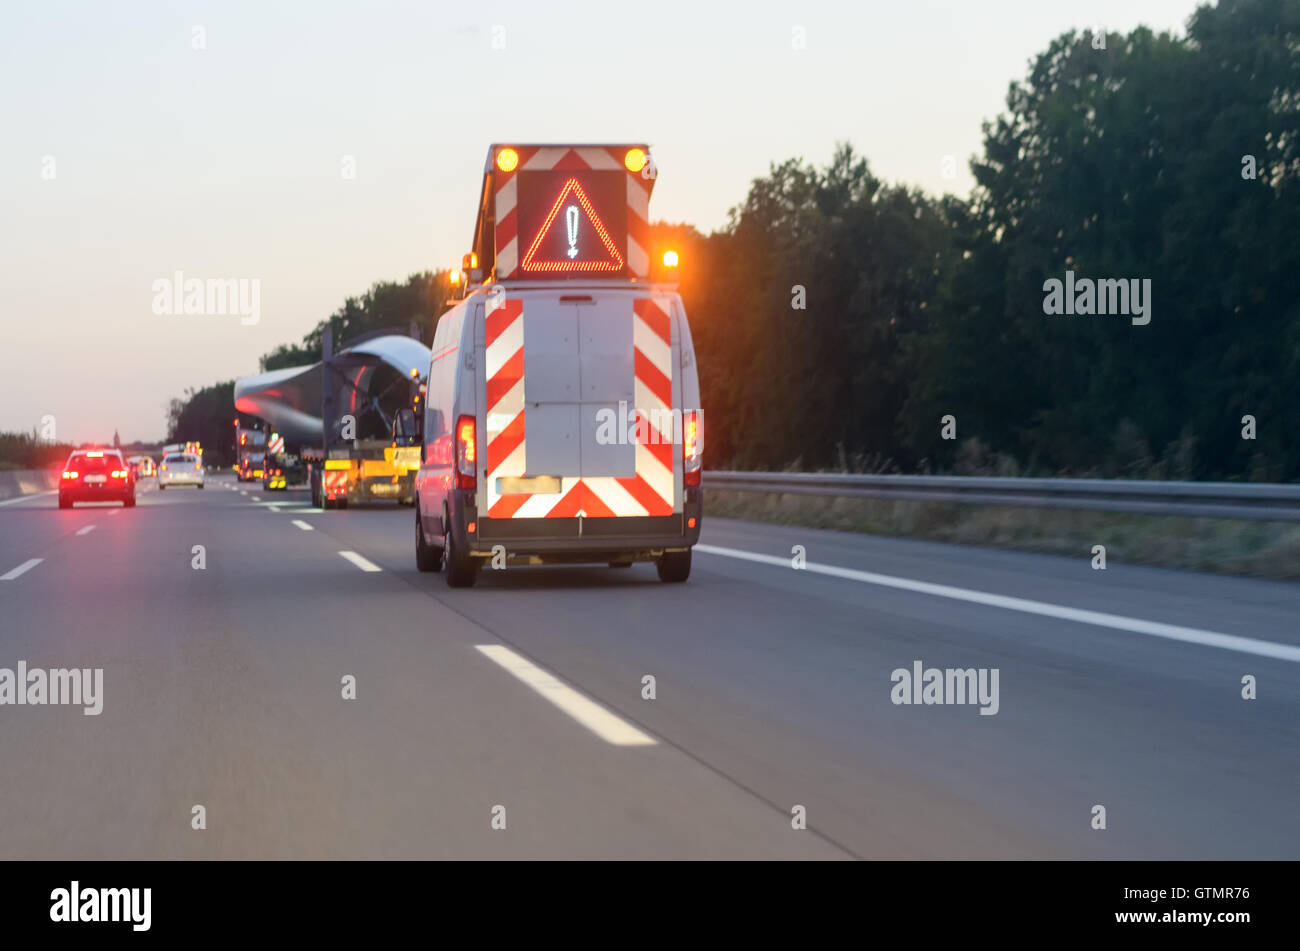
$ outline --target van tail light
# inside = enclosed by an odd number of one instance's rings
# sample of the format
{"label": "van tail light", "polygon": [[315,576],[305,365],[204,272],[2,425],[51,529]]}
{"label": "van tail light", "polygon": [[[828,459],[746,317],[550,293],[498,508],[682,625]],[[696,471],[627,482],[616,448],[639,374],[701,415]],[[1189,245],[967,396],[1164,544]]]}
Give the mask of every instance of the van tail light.
{"label": "van tail light", "polygon": [[476,472],[477,454],[475,417],[471,415],[461,415],[457,421],[455,435],[456,489],[476,489]]}
{"label": "van tail light", "polygon": [[160,467],[161,472],[162,471],[167,471],[168,467],[166,463],[162,463]]}
{"label": "van tail light", "polygon": [[692,410],[685,413],[683,419],[683,450],[684,482],[685,486],[697,486],[701,484],[702,466],[702,432],[700,411]]}
{"label": "van tail light", "polygon": [[196,462],[194,467],[195,471],[199,471],[202,465],[198,462]]}

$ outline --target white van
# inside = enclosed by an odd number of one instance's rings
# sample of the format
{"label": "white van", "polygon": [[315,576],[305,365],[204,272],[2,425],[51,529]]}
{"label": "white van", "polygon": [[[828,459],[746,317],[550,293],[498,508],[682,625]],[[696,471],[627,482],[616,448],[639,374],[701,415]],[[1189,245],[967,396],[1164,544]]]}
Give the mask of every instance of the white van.
{"label": "white van", "polygon": [[436,328],[420,435],[421,461],[416,480],[416,562],[421,571],[438,571],[445,563],[450,586],[471,586],[482,564],[603,562],[618,567],[653,560],[663,581],[686,581],[701,525],[701,410],[694,351],[686,315],[674,284],[659,282],[651,267],[648,201],[657,173],[645,145],[493,145],[488,152],[472,251],[464,257],[466,295],[443,315]]}
{"label": "white van", "polygon": [[471,586],[482,562],[512,563],[603,562],[615,567],[654,560],[664,581],[686,581],[701,525],[701,425],[698,381],[689,327],[678,294],[648,286],[597,283],[482,289],[459,303],[440,320],[432,349],[420,468],[416,478],[416,559],[421,571],[438,571],[445,561],[450,586]]}

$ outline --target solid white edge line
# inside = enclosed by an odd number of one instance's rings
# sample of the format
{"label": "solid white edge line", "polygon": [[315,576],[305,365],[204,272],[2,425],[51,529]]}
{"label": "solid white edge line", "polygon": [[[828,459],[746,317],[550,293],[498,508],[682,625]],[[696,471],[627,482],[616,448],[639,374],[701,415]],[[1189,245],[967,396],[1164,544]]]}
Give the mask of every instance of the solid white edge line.
{"label": "solid white edge line", "polygon": [[305,531],[312,531],[313,527],[310,524],[298,519],[292,520],[292,524]]}
{"label": "solid white edge line", "polygon": [[23,495],[10,499],[0,500],[0,506],[4,506],[21,503],[33,499],[57,494],[58,490],[50,490],[35,493],[31,493]]}
{"label": "solid white edge line", "polygon": [[340,551],[339,554],[344,558],[362,570],[368,572],[379,572],[383,570],[380,567],[357,553],[352,551]]}
{"label": "solid white edge line", "polygon": [[[835,577],[1010,610],[1136,633],[1203,646],[1300,663],[1300,647],[1252,638],[1081,609],[1032,600],[822,564],[807,562],[802,570]],[[696,551],[792,569],[790,559],[697,543]]]}
{"label": "solid white edge line", "polygon": [[602,706],[562,682],[544,670],[502,644],[475,645],[477,650],[602,739],[614,745],[623,746],[650,746],[658,744],[656,740]]}
{"label": "solid white edge line", "polygon": [[83,536],[89,533],[95,529],[96,525],[94,524],[90,524],[85,526],[77,531],[75,535]]}
{"label": "solid white edge line", "polygon": [[3,575],[0,575],[0,581],[10,581],[15,579],[44,561],[40,558],[34,558],[27,561]]}

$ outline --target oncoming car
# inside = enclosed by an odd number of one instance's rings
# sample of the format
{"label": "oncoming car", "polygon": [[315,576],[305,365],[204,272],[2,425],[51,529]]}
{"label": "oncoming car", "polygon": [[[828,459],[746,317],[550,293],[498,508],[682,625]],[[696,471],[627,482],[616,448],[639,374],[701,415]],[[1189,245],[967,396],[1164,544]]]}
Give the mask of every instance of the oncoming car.
{"label": "oncoming car", "polygon": [[59,508],[64,509],[70,508],[77,502],[120,502],[126,507],[135,507],[135,478],[118,450],[79,450],[71,454],[61,474],[58,492]]}
{"label": "oncoming car", "polygon": [[200,489],[204,488],[205,475],[201,459],[196,455],[188,453],[172,453],[165,456],[158,470],[158,488],[164,491],[168,486],[185,485],[193,485]]}

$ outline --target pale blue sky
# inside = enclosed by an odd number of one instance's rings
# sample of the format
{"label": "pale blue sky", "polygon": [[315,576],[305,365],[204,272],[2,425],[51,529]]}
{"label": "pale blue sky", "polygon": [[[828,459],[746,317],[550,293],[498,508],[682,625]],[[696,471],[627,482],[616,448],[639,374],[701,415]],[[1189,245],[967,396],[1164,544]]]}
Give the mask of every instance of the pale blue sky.
{"label": "pale blue sky", "polygon": [[[1182,32],[1195,0],[1050,0],[692,3],[65,3],[9,4],[0,41],[0,276],[0,430],[27,430],[52,413],[64,440],[162,437],[165,404],[185,388],[256,372],[258,356],[281,342],[294,342],[344,301],[376,281],[456,263],[470,240],[486,147],[491,141],[649,141],[660,169],[651,217],[715,229],[771,162],[797,155],[820,164],[846,139],[889,181],[966,194],[971,184],[965,163],[980,147],[980,123],[1002,111],[1008,82],[1024,76],[1029,59],[1065,29],[1098,26],[1125,32],[1139,23]],[[179,270],[192,277],[260,279],[261,320],[249,327],[234,316],[157,316],[150,284]],[[942,159],[958,157],[958,179],[941,178]],[[356,180],[340,175],[344,155],[356,156]],[[807,50],[792,50],[793,27],[806,29]],[[504,26],[505,49],[492,50],[492,30]],[[206,50],[193,49],[195,26],[205,32]],[[41,178],[46,155],[54,158],[54,179]]]}

